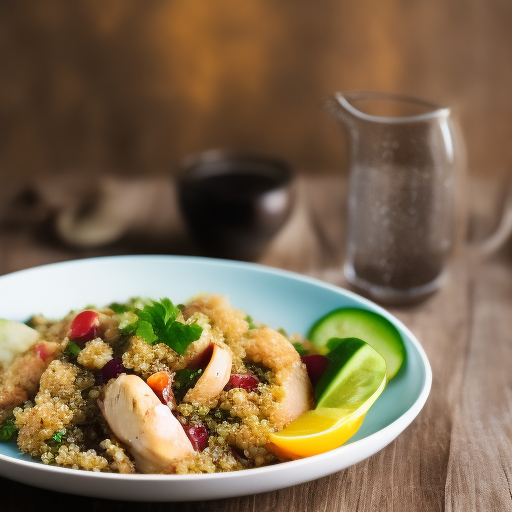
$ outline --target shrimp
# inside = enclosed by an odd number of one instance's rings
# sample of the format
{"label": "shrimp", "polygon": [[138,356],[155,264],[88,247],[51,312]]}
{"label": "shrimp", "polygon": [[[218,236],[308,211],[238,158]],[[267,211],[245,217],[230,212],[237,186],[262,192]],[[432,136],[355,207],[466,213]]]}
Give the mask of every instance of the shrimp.
{"label": "shrimp", "polygon": [[127,445],[136,462],[138,469],[144,473],[168,473],[173,471],[178,461],[194,453],[193,447],[180,423],[166,405],[162,404],[150,387],[139,376],[122,374],[106,386],[103,400],[99,404],[105,418],[113,432],[121,441]]}
{"label": "shrimp", "polygon": [[285,396],[280,402],[276,402],[271,411],[269,418],[280,430],[284,426],[315,406],[312,386],[305,367],[302,362],[299,355],[293,346],[283,335],[268,327],[258,327],[249,331],[242,343],[246,353],[246,359],[261,364],[274,372],[276,384],[281,385]]}

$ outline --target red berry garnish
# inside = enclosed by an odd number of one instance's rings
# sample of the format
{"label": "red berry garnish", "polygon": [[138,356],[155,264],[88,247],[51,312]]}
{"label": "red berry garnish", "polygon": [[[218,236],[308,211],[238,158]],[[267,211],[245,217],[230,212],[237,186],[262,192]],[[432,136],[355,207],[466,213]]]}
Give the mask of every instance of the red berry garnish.
{"label": "red berry garnish", "polygon": [[87,341],[89,341],[97,337],[100,323],[98,312],[90,310],[85,310],[76,315],[70,326],[69,333],[69,338],[78,345],[83,347]]}
{"label": "red berry garnish", "polygon": [[191,425],[183,425],[184,430],[192,445],[195,451],[203,451],[208,445],[208,439],[209,435],[207,430],[204,425],[195,426]]}
{"label": "red berry garnish", "polygon": [[322,376],[327,367],[329,363],[329,360],[326,356],[314,354],[316,355],[308,355],[302,356],[302,362],[306,365],[307,373],[314,388]]}
{"label": "red berry garnish", "polygon": [[101,372],[101,378],[103,383],[106,384],[110,379],[115,378],[119,375],[123,373],[127,373],[127,369],[123,366],[121,358],[114,358],[109,361],[102,367]]}
{"label": "red berry garnish", "polygon": [[230,378],[226,387],[229,388],[241,388],[249,392],[257,389],[260,382],[255,376],[248,374],[231,374]]}

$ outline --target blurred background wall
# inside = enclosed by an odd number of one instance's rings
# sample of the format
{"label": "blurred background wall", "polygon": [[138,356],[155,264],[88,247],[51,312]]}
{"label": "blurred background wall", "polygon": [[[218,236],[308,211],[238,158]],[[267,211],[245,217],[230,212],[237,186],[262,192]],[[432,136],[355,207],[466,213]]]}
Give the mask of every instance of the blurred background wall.
{"label": "blurred background wall", "polygon": [[335,90],[374,89],[416,95],[454,106],[460,118],[468,149],[469,168],[474,173],[496,173],[512,166],[512,2],[508,0],[344,0],[293,1],[263,0],[50,0],[43,1],[0,0],[0,171],[4,177],[23,177],[81,169],[93,173],[157,174],[169,171],[186,154],[214,147],[233,148],[267,152],[285,157],[297,167],[311,172],[338,171],[346,166],[346,148],[336,126],[321,108],[323,100]]}

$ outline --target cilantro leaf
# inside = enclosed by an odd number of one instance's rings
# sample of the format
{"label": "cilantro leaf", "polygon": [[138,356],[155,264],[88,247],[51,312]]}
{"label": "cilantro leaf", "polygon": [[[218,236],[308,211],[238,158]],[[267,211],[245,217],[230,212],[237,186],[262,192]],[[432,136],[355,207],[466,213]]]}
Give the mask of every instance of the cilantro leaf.
{"label": "cilantro leaf", "polygon": [[145,320],[143,320],[138,323],[135,331],[136,335],[144,339],[148,343],[152,345],[156,338],[156,336],[152,326],[150,322]]}
{"label": "cilantro leaf", "polygon": [[174,346],[165,341],[164,342],[176,351],[178,354],[183,355],[188,345],[194,341],[198,340],[201,335],[203,328],[196,324],[186,325],[179,322],[173,322],[169,329],[170,340],[174,341]]}
{"label": "cilantro leaf", "polygon": [[7,419],[0,427],[0,442],[6,442],[10,441],[12,437],[16,435],[18,431],[12,419]]}
{"label": "cilantro leaf", "polygon": [[134,311],[137,320],[123,328],[123,331],[129,334],[135,334],[143,339],[149,344],[164,343],[181,355],[184,354],[189,344],[197,340],[201,336],[202,328],[196,324],[186,325],[176,320],[180,312],[179,307],[173,305],[170,299],[164,298],[159,302],[153,301],[142,308]]}

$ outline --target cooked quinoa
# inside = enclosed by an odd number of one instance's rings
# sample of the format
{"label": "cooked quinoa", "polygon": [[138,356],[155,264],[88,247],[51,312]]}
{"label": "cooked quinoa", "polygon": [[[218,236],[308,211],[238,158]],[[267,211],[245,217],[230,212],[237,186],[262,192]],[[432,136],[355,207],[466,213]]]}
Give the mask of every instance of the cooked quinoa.
{"label": "cooked quinoa", "polygon": [[[179,307],[176,330],[186,338],[188,331],[201,334],[182,351],[158,341],[150,343],[142,334],[142,326],[134,332],[131,327],[138,318],[136,314],[151,302],[133,299],[125,304],[113,304],[102,309],[88,308],[97,323],[92,339],[78,340],[71,336],[78,312],[74,311],[59,321],[51,321],[41,316],[34,316],[28,323],[41,334],[37,346],[20,355],[8,366],[0,369],[0,421],[12,421],[17,431],[17,442],[19,449],[46,464],[92,471],[123,473],[141,473],[136,454],[107,419],[108,390],[121,374],[136,375],[149,384],[154,374],[168,376],[169,383],[158,397],[184,429],[195,448],[159,472],[183,474],[233,471],[277,463],[278,459],[268,448],[269,436],[284,427],[291,419],[286,393],[287,380],[290,374],[306,372],[300,358],[290,341],[274,329],[254,323],[245,312],[233,309],[226,297],[204,294]],[[213,396],[194,393],[203,374],[206,378],[210,358],[216,349],[230,360],[229,381]],[[189,436],[195,429],[207,436],[198,446]],[[314,407],[309,380],[304,410]],[[251,381],[251,385],[240,384],[244,379]],[[295,335],[292,341],[303,341]]]}

